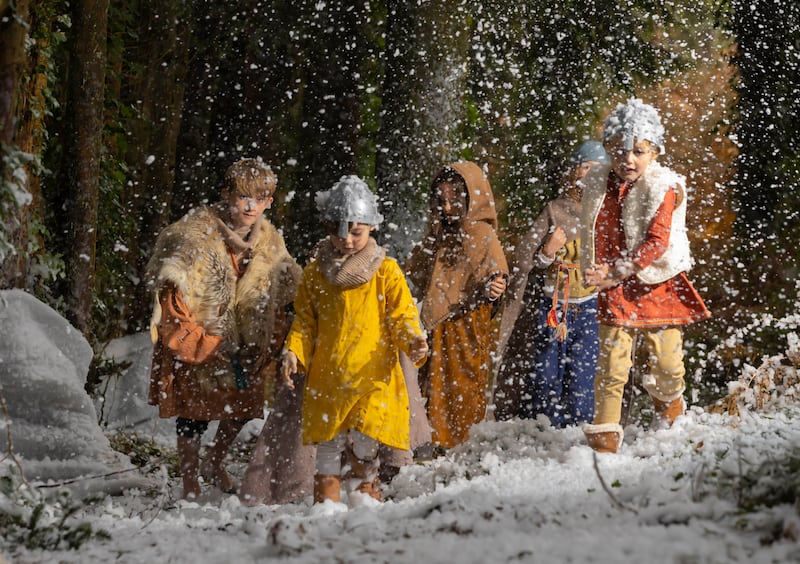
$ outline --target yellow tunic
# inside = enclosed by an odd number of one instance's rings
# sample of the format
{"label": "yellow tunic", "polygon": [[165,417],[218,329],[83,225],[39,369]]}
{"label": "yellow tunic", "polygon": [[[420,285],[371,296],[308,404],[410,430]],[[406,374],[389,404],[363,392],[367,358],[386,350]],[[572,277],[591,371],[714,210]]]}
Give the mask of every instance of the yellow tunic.
{"label": "yellow tunic", "polygon": [[422,333],[419,323],[418,314],[403,274],[395,260],[386,258],[370,281],[350,290],[330,284],[321,273],[317,263],[312,261],[304,270],[303,277],[295,302],[296,315],[284,349],[294,352],[307,375],[303,400],[303,441],[307,444],[332,440],[338,433],[355,429],[393,448],[409,449],[409,408],[406,386],[399,362],[398,351],[410,352],[411,340]]}

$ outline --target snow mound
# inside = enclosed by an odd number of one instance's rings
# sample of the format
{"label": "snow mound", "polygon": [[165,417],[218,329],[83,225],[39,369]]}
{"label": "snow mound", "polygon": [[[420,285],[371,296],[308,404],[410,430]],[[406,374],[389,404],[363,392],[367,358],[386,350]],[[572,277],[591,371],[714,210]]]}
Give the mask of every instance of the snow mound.
{"label": "snow mound", "polygon": [[[91,399],[83,388],[93,354],[92,349],[82,334],[55,311],[32,296],[20,290],[9,290],[0,292],[0,369],[0,384],[10,420],[1,421],[0,448],[5,452],[9,451],[7,431],[11,434],[11,448],[16,455],[28,480],[63,481],[81,477],[97,476],[134,469],[128,458],[112,450],[97,421],[97,415]],[[113,479],[96,478],[77,481],[71,487],[75,492],[84,494],[100,491],[115,493],[126,487],[140,487],[146,485],[136,471],[115,475]]]}

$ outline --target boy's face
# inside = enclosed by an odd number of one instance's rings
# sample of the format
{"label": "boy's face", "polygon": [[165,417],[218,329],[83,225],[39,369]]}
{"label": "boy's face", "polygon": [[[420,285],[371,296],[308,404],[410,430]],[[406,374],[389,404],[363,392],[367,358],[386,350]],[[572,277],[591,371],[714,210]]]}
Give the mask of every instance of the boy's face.
{"label": "boy's face", "polygon": [[362,250],[367,246],[371,233],[375,227],[367,224],[359,223],[355,223],[351,225],[347,236],[343,238],[338,236],[335,229],[330,230],[329,234],[331,242],[338,253],[343,257],[352,255]]}
{"label": "boy's face", "polygon": [[252,197],[236,192],[225,190],[223,196],[227,203],[230,211],[231,221],[235,230],[245,228],[251,228],[266,209],[270,207],[274,197],[263,194],[258,196]]}
{"label": "boy's face", "polygon": [[625,149],[621,138],[617,137],[605,142],[606,149],[611,158],[612,168],[619,178],[626,182],[634,182],[642,175],[650,164],[656,159],[657,155],[656,149],[649,141],[636,139],[631,150]]}
{"label": "boy's face", "polygon": [[459,185],[448,182],[442,182],[436,188],[436,200],[439,210],[444,221],[451,224],[457,223],[465,217],[467,210],[467,202],[466,195]]}
{"label": "boy's face", "polygon": [[574,166],[571,171],[571,180],[573,183],[583,179],[589,172],[594,166],[599,165],[599,162],[595,161],[584,161],[579,164]]}

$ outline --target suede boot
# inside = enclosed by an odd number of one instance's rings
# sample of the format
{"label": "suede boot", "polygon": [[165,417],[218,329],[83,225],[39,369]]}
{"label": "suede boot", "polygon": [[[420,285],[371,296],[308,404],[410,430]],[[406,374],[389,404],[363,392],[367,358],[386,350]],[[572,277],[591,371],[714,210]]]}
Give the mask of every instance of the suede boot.
{"label": "suede boot", "polygon": [[361,481],[355,489],[356,491],[369,496],[379,501],[382,501],[382,496],[376,461],[365,461],[352,457],[350,462],[352,476]]}
{"label": "suede boot", "polygon": [[322,503],[326,500],[330,500],[334,502],[339,503],[341,499],[341,478],[337,475],[330,475],[316,474],[314,477],[314,504]]}
{"label": "suede boot", "polygon": [[652,398],[654,405],[657,423],[666,428],[671,427],[676,418],[684,414],[685,410],[685,404],[682,396],[680,396],[669,402],[665,402],[653,397]]}
{"label": "suede boot", "polygon": [[234,479],[229,475],[223,465],[216,459],[212,456],[208,456],[203,462],[200,468],[200,474],[206,482],[212,484],[217,488],[224,493],[231,494],[236,493],[238,489],[238,485]]}
{"label": "suede boot", "polygon": [[177,451],[182,478],[183,486],[182,498],[187,499],[194,499],[200,496],[201,490],[198,478],[199,462],[199,455],[201,444],[200,437],[187,437],[177,436]]}
{"label": "suede boot", "polygon": [[586,424],[583,429],[588,444],[595,452],[602,453],[616,453],[619,449],[622,443],[624,433],[622,427],[616,423],[610,423],[606,424]]}

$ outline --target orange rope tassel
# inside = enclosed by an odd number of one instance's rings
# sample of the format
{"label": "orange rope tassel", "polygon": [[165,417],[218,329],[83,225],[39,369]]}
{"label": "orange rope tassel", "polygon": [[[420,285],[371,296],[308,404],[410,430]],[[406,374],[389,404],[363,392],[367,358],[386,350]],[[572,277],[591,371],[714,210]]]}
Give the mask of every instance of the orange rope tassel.
{"label": "orange rope tassel", "polygon": [[[553,295],[553,303],[547,317],[547,325],[552,328],[556,328],[555,335],[557,340],[562,342],[566,339],[568,332],[566,312],[568,306],[569,292],[569,270],[579,268],[578,264],[560,262],[558,266],[558,271],[556,277],[556,286]],[[564,307],[562,313],[561,320],[559,321],[557,312],[558,298],[558,287],[561,281],[561,272],[566,270],[566,276],[564,280]]]}

